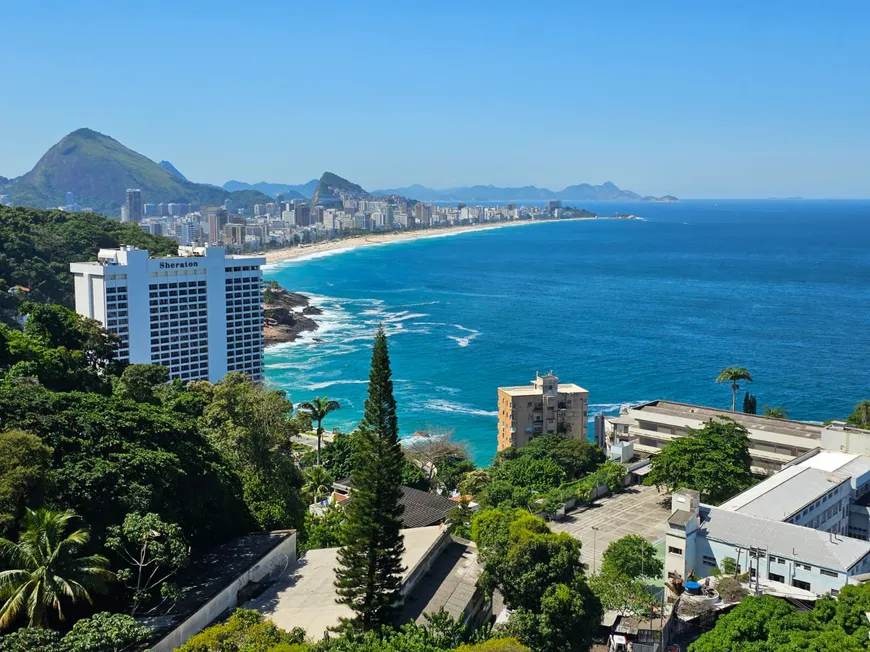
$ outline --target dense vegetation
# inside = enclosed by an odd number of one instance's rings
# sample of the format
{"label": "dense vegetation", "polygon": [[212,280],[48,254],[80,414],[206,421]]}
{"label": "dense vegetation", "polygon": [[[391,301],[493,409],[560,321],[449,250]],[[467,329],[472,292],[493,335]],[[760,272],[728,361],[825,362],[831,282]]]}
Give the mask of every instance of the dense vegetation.
{"label": "dense vegetation", "polygon": [[730,613],[719,618],[713,630],[705,634],[690,646],[689,652],[798,652],[809,650],[816,652],[858,652],[870,649],[870,627],[866,614],[870,609],[870,585],[844,587],[837,599],[826,597],[816,602],[812,611],[800,612],[793,605],[771,596],[747,597]]}
{"label": "dense vegetation", "polygon": [[125,244],[146,248],[154,255],[175,254],[178,244],[167,238],[146,233],[135,223],[122,223],[91,213],[68,213],[57,210],[41,210],[30,208],[11,208],[0,206],[0,308],[13,309],[6,291],[13,286],[22,286],[31,289],[27,296],[31,300],[50,302],[72,307],[74,294],[69,266],[71,262],[94,260],[99,248],[110,248]]}
{"label": "dense vegetation", "polygon": [[644,483],[663,487],[670,491],[682,488],[691,488],[699,491],[703,502],[719,504],[753,484],[750,465],[748,432],[744,427],[730,419],[709,420],[700,430],[690,432],[687,436],[673,439],[651,461],[651,470]]}
{"label": "dense vegetation", "polygon": [[[91,599],[118,609],[146,613],[170,607],[172,596],[161,586],[142,586],[131,551],[142,542],[142,531],[160,531],[165,550],[150,548],[148,554],[159,556],[160,579],[167,579],[187,561],[187,549],[202,550],[229,537],[252,530],[303,526],[302,477],[288,452],[290,439],[300,427],[283,392],[270,391],[235,373],[220,384],[168,382],[167,369],[148,365],[117,366],[110,336],[95,323],[57,305],[27,304],[24,331],[0,325],[0,430],[0,526],[8,542],[3,545],[6,583],[0,587],[4,599],[20,586],[30,586],[38,612],[16,610],[0,628],[30,622],[58,627],[61,615],[75,603]],[[97,576],[101,584],[78,581],[83,589],[40,588],[39,579],[56,557],[38,560],[33,541],[56,541],[57,550],[77,549],[91,571],[101,568],[97,558],[105,557],[117,577]],[[79,572],[69,558],[64,572]],[[100,602],[101,591],[107,590],[111,602]]]}

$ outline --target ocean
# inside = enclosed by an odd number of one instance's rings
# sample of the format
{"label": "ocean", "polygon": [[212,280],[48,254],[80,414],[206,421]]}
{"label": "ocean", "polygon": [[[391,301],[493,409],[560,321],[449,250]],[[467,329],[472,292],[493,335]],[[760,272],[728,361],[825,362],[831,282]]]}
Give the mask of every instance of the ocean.
{"label": "ocean", "polygon": [[486,464],[496,452],[497,386],[526,384],[539,372],[555,371],[561,381],[579,384],[590,392],[590,417],[598,412],[615,413],[621,405],[661,399],[730,408],[731,390],[714,382],[721,368],[734,365],[749,368],[755,382],[746,385],[762,406],[783,406],[794,419],[821,421],[845,416],[860,399],[870,397],[870,201],[700,200],[674,204],[569,202],[602,215],[633,212],[645,219],[549,222],[355,249],[270,266],[265,274],[290,290],[308,294],[323,313],[318,331],[266,350],[266,379],[272,386],[287,390],[293,403],[326,395],[343,405],[324,425],[350,431],[362,416],[373,335],[379,323],[388,332],[401,436],[411,436],[415,431],[446,432],[467,443],[477,464]]}

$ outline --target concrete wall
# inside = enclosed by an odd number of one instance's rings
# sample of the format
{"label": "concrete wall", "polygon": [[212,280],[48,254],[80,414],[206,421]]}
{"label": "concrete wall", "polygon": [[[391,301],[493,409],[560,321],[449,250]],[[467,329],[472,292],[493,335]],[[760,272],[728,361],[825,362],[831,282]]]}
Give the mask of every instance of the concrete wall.
{"label": "concrete wall", "polygon": [[403,598],[411,592],[419,581],[423,578],[444,550],[453,542],[448,528],[445,527],[414,568],[409,569],[407,577],[401,589],[401,594]]}
{"label": "concrete wall", "polygon": [[293,533],[250,568],[232,582],[210,601],[189,617],[153,647],[151,652],[170,652],[184,643],[192,636],[196,634],[216,620],[236,608],[238,594],[241,589],[250,583],[259,581],[275,569],[279,570],[296,562],[296,532]]}

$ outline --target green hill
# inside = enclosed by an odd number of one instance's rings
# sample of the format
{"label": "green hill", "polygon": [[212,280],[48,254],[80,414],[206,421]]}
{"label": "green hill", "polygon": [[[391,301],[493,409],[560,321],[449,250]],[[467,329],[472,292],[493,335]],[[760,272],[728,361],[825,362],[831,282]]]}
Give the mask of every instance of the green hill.
{"label": "green hill", "polygon": [[180,202],[202,205],[223,203],[226,198],[232,198],[236,208],[250,209],[253,203],[265,203],[272,200],[266,195],[255,191],[231,193],[213,185],[193,183],[146,157],[132,150],[110,137],[89,129],[80,129],[66,136],[44,154],[31,171],[5,185],[3,191],[15,205],[51,208],[64,204],[66,192],[73,191],[76,202],[105,214],[118,215],[125,200],[126,188],[141,188],[143,203]]}
{"label": "green hill", "polygon": [[366,192],[362,187],[334,174],[330,172],[324,172],[318,183],[312,200],[312,204],[319,205],[338,203],[343,199],[371,199],[374,197]]}
{"label": "green hill", "polygon": [[147,234],[136,223],[122,223],[97,214],[79,213],[19,207],[11,208],[0,206],[0,310],[5,309],[6,315],[14,306],[16,300],[7,293],[12,286],[21,286],[31,289],[20,296],[32,300],[56,303],[69,307],[74,306],[72,277],[69,271],[69,264],[76,261],[95,260],[99,248],[113,248],[125,243],[148,249],[154,255],[174,254],[177,250],[177,244],[168,238]]}

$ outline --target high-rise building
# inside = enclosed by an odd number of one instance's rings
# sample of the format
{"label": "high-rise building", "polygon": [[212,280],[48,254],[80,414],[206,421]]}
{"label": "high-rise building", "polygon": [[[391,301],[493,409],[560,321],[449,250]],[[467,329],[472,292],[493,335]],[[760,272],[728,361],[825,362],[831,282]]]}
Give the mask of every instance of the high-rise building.
{"label": "high-rise building", "polygon": [[73,204],[74,204],[74,194],[70,191],[68,191],[65,196],[65,205],[69,206]]}
{"label": "high-rise building", "polygon": [[510,447],[521,447],[537,436],[545,434],[560,434],[579,439],[585,439],[588,431],[588,391],[574,384],[560,384],[557,377],[551,372],[543,376],[538,374],[529,386],[498,387],[498,451]]}
{"label": "high-rise building", "polygon": [[265,213],[264,206],[261,204],[254,204],[253,209],[255,218],[261,216]]}
{"label": "high-rise building", "polygon": [[129,222],[129,214],[126,205],[121,207],[121,214],[120,221],[123,222]]}
{"label": "high-rise building", "polygon": [[549,200],[547,203],[547,213],[552,216],[556,210],[562,207],[562,203],[561,200]]}
{"label": "high-rise building", "polygon": [[222,247],[179,247],[178,257],[150,258],[146,250],[126,246],[119,249],[100,249],[96,261],[73,263],[69,266],[74,278],[76,311],[85,316],[95,319],[121,339],[117,358],[130,363],[158,364],[168,367],[172,379],[219,381],[227,372],[246,372],[258,381],[262,376],[263,340],[263,320],[261,304],[261,267],[266,262],[264,257],[227,255]]}
{"label": "high-rise building", "polygon": [[199,229],[197,224],[192,222],[187,223],[181,223],[176,226],[176,238],[181,245],[191,245],[199,240]]}
{"label": "high-rise building", "polygon": [[208,242],[213,245],[219,245],[223,243],[223,237],[222,235],[224,226],[229,222],[229,216],[226,210],[219,206],[207,206],[201,208],[201,213],[204,223],[207,222],[209,230],[209,237]]}
{"label": "high-rise building", "polygon": [[169,216],[168,204],[164,202],[157,203],[157,214],[160,216]]}
{"label": "high-rise building", "polygon": [[232,199],[228,198],[224,202],[223,206],[224,210],[228,212],[229,213],[233,213],[234,211],[234,203]]}
{"label": "high-rise building", "polygon": [[172,202],[167,205],[167,209],[170,216],[181,216],[181,204]]}
{"label": "high-rise building", "polygon": [[145,203],[143,206],[143,216],[150,217],[157,216],[158,213],[156,204],[152,203]]}
{"label": "high-rise building", "polygon": [[128,221],[141,222],[143,215],[143,211],[141,191],[140,189],[126,189],[126,199],[125,204]]}
{"label": "high-rise building", "polygon": [[283,205],[285,201],[285,194],[283,193],[277,193],[276,196],[276,203],[278,207],[278,211],[283,210]]}
{"label": "high-rise building", "polygon": [[309,226],[311,223],[311,208],[306,204],[296,204],[294,210],[294,217],[296,226]]}

